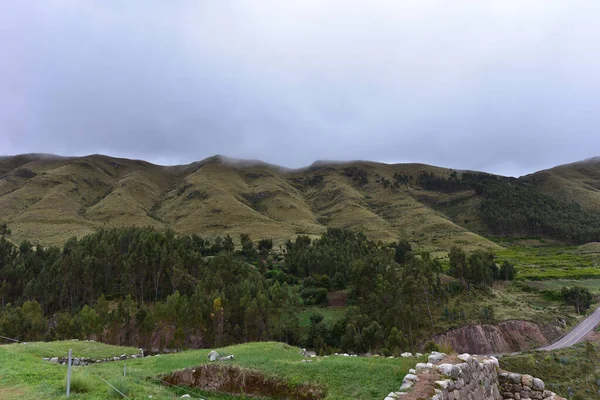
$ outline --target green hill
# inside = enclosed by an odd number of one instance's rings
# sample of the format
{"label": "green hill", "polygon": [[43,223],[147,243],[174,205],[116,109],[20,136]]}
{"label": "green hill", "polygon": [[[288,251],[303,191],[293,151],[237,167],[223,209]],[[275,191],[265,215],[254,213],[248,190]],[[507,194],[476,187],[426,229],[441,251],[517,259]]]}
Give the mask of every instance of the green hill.
{"label": "green hill", "polygon": [[[291,170],[257,161],[233,160],[218,156],[183,166],[160,166],[145,162],[98,155],[82,157],[60,157],[51,155],[30,154],[0,158],[0,222],[9,224],[15,242],[26,239],[46,245],[61,244],[72,235],[80,237],[101,227],[152,226],[160,229],[169,228],[181,234],[199,233],[208,236],[231,234],[236,240],[241,232],[256,238],[272,237],[277,245],[299,234],[320,235],[328,226],[361,230],[371,238],[389,241],[407,238],[419,247],[431,250],[445,250],[455,244],[472,248],[498,246],[484,237],[510,235],[539,236],[572,242],[586,242],[588,237],[596,240],[594,223],[585,235],[572,230],[582,220],[600,221],[600,162],[596,159],[555,168],[516,180],[497,176],[462,172],[420,164],[387,164],[371,162],[318,162],[307,168]],[[547,225],[540,228],[530,220],[540,214]],[[572,201],[582,206],[579,211],[572,209]],[[506,215],[517,215],[506,221]],[[491,207],[496,215],[487,213]]]}

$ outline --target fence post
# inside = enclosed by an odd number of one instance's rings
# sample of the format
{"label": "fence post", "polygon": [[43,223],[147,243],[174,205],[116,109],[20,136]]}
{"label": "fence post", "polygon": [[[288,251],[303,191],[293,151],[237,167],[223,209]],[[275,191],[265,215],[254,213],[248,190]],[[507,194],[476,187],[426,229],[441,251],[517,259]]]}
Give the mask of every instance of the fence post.
{"label": "fence post", "polygon": [[68,398],[70,395],[70,382],[71,374],[72,354],[72,349],[69,350],[68,363],[67,383],[66,388],[66,397]]}
{"label": "fence post", "polygon": [[125,363],[124,366],[124,376],[126,376],[127,368]]}

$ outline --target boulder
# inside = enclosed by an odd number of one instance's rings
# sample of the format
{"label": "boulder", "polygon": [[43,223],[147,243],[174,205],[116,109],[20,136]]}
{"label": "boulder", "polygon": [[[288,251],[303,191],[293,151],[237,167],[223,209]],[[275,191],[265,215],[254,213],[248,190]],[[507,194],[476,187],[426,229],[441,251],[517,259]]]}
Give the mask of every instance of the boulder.
{"label": "boulder", "polygon": [[532,381],[532,389],[536,390],[537,391],[544,391],[545,387],[545,386],[544,382],[541,379],[535,378]]}
{"label": "boulder", "polygon": [[436,352],[432,352],[430,356],[428,358],[428,362],[434,364],[442,360],[446,355],[447,354]]}
{"label": "boulder", "polygon": [[219,357],[219,353],[213,350],[208,354],[208,358],[210,362],[216,361]]}
{"label": "boulder", "polygon": [[529,388],[532,388],[533,382],[533,377],[530,375],[524,374],[526,375],[522,375],[522,385]]}
{"label": "boulder", "polygon": [[417,372],[431,369],[433,366],[433,364],[429,363],[417,363],[415,367],[415,369]]}
{"label": "boulder", "polygon": [[404,357],[413,357],[413,354],[409,352],[404,352],[406,353],[402,353],[401,356]]}

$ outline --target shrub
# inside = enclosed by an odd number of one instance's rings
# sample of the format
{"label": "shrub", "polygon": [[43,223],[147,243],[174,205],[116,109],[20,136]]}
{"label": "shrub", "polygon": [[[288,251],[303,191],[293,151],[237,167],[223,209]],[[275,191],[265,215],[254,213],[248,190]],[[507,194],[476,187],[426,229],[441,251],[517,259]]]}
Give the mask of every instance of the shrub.
{"label": "shrub", "polygon": [[[108,387],[108,396],[111,398],[117,398],[121,399],[122,397],[121,393],[125,395],[128,395],[131,390],[127,381],[123,378],[119,379],[109,383],[115,387]],[[116,388],[117,390],[114,389]]]}
{"label": "shrub", "polygon": [[[73,393],[85,393],[89,392],[93,384],[90,377],[88,375],[80,374],[72,374],[70,382],[70,391]],[[65,380],[65,389],[66,387],[66,378]]]}
{"label": "shrub", "polygon": [[425,353],[430,353],[433,351],[439,351],[439,347],[436,342],[435,343],[432,339],[425,344],[423,349]]}
{"label": "shrub", "polygon": [[443,342],[445,343],[440,343],[438,347],[439,347],[439,351],[446,354],[450,354],[455,353],[455,352],[452,346],[449,342]]}

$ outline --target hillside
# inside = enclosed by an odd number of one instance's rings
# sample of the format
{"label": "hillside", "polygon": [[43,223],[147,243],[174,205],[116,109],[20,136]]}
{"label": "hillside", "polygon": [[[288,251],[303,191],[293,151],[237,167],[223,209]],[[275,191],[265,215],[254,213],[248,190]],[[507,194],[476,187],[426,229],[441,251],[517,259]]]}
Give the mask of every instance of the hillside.
{"label": "hillside", "polygon": [[[230,234],[236,241],[240,233],[249,233],[253,238],[272,237],[277,245],[299,234],[320,235],[328,226],[361,230],[371,238],[390,242],[405,237],[419,247],[431,250],[445,250],[455,244],[473,248],[498,246],[484,237],[491,235],[527,235],[529,227],[505,220],[497,230],[498,221],[486,217],[481,211],[490,200],[475,184],[465,184],[464,172],[454,179],[451,170],[420,164],[386,164],[371,162],[318,162],[307,168],[290,170],[257,161],[239,161],[217,156],[187,165],[166,167],[145,162],[98,155],[75,157],[30,154],[0,158],[0,222],[10,225],[14,242],[27,239],[47,245],[60,244],[73,235],[80,237],[101,227],[152,226],[159,229],[170,228],[181,234],[195,233],[210,236]],[[498,179],[504,186],[517,183],[528,190],[552,195],[552,201],[577,202],[587,209],[600,210],[600,162],[593,160],[559,167],[509,182],[508,178],[472,174]],[[541,236],[554,233],[555,227],[541,229]],[[549,211],[563,215],[562,205]],[[563,216],[554,225],[565,226]],[[502,215],[515,212],[500,210]]]}

